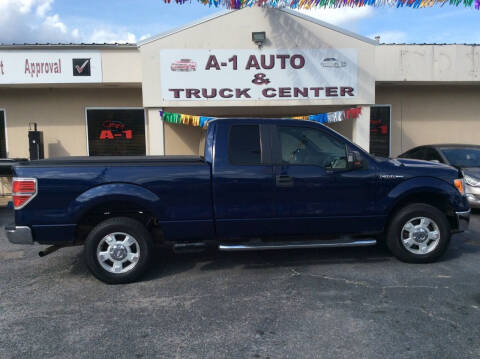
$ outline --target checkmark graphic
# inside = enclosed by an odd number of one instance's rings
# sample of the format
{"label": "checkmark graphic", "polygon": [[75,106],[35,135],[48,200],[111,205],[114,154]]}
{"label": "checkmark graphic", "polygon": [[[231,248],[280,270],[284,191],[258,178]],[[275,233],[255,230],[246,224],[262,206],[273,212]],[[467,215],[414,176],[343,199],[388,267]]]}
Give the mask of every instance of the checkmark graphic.
{"label": "checkmark graphic", "polygon": [[90,60],[88,59],[80,66],[76,65],[75,67],[78,73],[81,74]]}

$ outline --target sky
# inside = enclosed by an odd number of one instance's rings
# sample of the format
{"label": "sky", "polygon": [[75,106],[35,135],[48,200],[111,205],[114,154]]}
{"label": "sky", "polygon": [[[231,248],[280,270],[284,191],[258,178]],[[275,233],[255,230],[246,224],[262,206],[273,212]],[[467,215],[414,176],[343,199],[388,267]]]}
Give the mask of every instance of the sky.
{"label": "sky", "polygon": [[[138,42],[149,37],[224,10],[221,8],[210,8],[193,1],[179,6],[172,0],[172,4],[166,4],[162,0],[0,0],[0,43],[88,43]],[[379,35],[383,43],[480,43],[480,11],[470,8],[446,6],[422,9],[374,7],[305,10],[304,13],[370,38]],[[204,36],[215,36],[215,34],[207,34]]]}

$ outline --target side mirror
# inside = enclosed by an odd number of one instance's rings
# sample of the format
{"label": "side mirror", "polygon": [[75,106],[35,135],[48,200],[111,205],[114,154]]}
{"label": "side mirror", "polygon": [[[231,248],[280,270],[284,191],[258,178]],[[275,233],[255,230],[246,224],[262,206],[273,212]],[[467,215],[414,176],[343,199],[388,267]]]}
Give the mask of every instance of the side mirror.
{"label": "side mirror", "polygon": [[351,169],[362,169],[364,166],[363,162],[362,157],[358,151],[350,151],[348,154],[347,158],[348,160],[348,167]]}

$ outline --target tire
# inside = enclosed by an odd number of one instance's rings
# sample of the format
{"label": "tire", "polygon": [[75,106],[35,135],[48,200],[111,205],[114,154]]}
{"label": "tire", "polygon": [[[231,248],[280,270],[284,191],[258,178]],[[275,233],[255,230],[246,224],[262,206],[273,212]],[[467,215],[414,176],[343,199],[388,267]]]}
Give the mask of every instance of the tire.
{"label": "tire", "polygon": [[106,283],[113,284],[130,283],[138,280],[145,272],[149,266],[152,255],[153,247],[152,239],[150,234],[143,224],[136,220],[125,217],[116,217],[104,221],[100,223],[91,230],[86,239],[85,244],[85,259],[87,266],[93,275],[98,279]]}
{"label": "tire", "polygon": [[412,263],[429,263],[435,261],[444,254],[448,246],[451,235],[450,224],[445,214],[437,208],[426,204],[421,203],[408,205],[395,213],[388,227],[386,241],[387,246],[394,256],[402,261]]}

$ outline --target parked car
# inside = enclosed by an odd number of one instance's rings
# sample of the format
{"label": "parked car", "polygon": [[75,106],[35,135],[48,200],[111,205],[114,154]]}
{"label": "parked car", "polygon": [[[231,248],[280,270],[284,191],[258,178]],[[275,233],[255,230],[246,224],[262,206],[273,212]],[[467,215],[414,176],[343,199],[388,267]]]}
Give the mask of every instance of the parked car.
{"label": "parked car", "polygon": [[339,61],[338,59],[334,58],[326,58],[321,62],[321,66],[326,67],[333,67],[338,68],[347,66],[345,61]]}
{"label": "parked car", "polygon": [[422,263],[434,261],[445,252],[452,233],[463,231],[468,226],[470,211],[464,192],[462,173],[451,167],[436,163],[404,159],[396,160],[374,158],[344,137],[322,125],[311,121],[260,119],[218,119],[210,122],[207,130],[204,156],[112,157],[48,159],[19,163],[14,166],[13,199],[15,209],[15,224],[5,228],[11,243],[26,244],[40,243],[54,245],[40,254],[45,255],[63,246],[84,244],[87,266],[96,277],[108,283],[122,283],[136,280],[145,272],[151,259],[154,245],[170,246],[176,251],[201,250],[211,245],[222,251],[256,250],[374,245],[379,240],[384,240],[394,255],[402,261]]}
{"label": "parked car", "polygon": [[455,167],[463,172],[465,183],[465,192],[471,208],[480,208],[480,145],[448,144],[438,144],[436,145],[431,145],[419,146],[412,149],[399,156],[401,158],[408,158],[432,161],[449,165]]}
{"label": "parked car", "polygon": [[196,71],[196,69],[197,63],[193,61],[190,59],[182,59],[180,60],[172,63],[171,66],[171,71]]}

